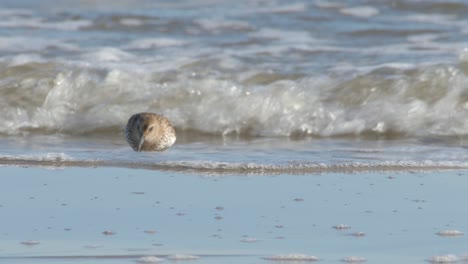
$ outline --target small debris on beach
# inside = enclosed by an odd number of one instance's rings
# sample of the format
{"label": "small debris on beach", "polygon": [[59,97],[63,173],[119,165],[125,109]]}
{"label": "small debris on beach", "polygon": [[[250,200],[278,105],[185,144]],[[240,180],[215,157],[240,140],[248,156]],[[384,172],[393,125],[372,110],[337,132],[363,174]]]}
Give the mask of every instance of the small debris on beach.
{"label": "small debris on beach", "polygon": [[464,234],[464,233],[458,230],[442,230],[444,231],[440,231],[436,233],[437,235],[445,237],[452,237],[463,236]]}
{"label": "small debris on beach", "polygon": [[220,206],[216,206],[218,207],[215,207],[215,210],[221,211],[224,210],[224,207]]}
{"label": "small debris on beach", "polygon": [[243,237],[245,238],[241,239],[241,242],[246,243],[254,243],[259,241],[255,238],[253,237]]}
{"label": "small debris on beach", "polygon": [[294,201],[297,202],[302,202],[305,200],[302,198],[295,198]]}
{"label": "small debris on beach", "polygon": [[34,246],[40,244],[40,242],[35,240],[29,240],[25,241],[22,241],[21,244],[28,246]]}
{"label": "small debris on beach", "polygon": [[340,224],[333,226],[334,229],[339,230],[346,230],[351,228],[351,226],[344,224]]}
{"label": "small debris on beach", "polygon": [[429,258],[427,261],[431,263],[454,263],[458,261],[458,257],[452,254],[447,254],[449,255],[434,256]]}
{"label": "small debris on beach", "polygon": [[218,215],[213,218],[217,220],[222,220],[223,218],[224,217]]}
{"label": "small debris on beach", "polygon": [[101,233],[106,236],[111,236],[117,234],[113,231],[106,230]]}
{"label": "small debris on beach", "polygon": [[149,234],[154,234],[158,232],[155,230],[144,230],[144,233]]}
{"label": "small debris on beach", "polygon": [[362,232],[357,232],[349,234],[354,237],[362,237],[366,236],[366,233]]}

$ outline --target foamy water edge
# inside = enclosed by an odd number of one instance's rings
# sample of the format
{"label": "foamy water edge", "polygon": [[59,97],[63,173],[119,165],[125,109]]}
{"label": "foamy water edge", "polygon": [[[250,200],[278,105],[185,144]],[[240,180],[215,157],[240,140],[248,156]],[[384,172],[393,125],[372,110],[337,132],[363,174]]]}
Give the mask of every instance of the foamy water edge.
{"label": "foamy water edge", "polygon": [[49,153],[44,155],[30,155],[16,156],[6,155],[0,156],[0,166],[24,166],[57,168],[76,167],[117,167],[135,169],[141,169],[178,172],[223,175],[239,174],[244,175],[299,174],[345,173],[384,172],[399,172],[422,171],[453,170],[463,170],[468,169],[468,162],[438,161],[424,160],[426,161],[406,161],[360,162],[346,162],[333,164],[329,164],[314,162],[289,162],[285,164],[270,164],[235,162],[224,162],[204,160],[192,160],[158,161],[153,162],[145,161],[82,159],[76,159],[62,153]]}

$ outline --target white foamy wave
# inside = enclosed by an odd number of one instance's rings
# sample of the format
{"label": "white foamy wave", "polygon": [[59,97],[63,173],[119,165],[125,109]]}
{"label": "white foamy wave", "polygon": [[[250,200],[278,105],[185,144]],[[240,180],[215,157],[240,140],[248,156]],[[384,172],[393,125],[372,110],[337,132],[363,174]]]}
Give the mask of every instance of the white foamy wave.
{"label": "white foamy wave", "polygon": [[144,25],[144,21],[140,19],[132,18],[123,18],[119,20],[119,24],[120,23],[125,26],[134,27],[136,27]]}
{"label": "white foamy wave", "polygon": [[377,8],[369,6],[358,6],[356,7],[346,8],[340,9],[340,12],[343,14],[357,17],[362,18],[369,18],[375,16],[379,14],[379,10]]}
{"label": "white foamy wave", "polygon": [[135,58],[132,54],[128,53],[116,48],[110,47],[105,47],[83,54],[82,56],[85,61],[92,62],[102,63],[103,62],[118,62],[132,60]]}
{"label": "white foamy wave", "polygon": [[[157,112],[166,115],[178,129],[214,135],[270,136],[277,137],[315,136],[320,137],[378,135],[403,137],[468,135],[468,103],[465,90],[467,84],[466,20],[457,12],[467,6],[460,2],[448,5],[435,1],[392,4],[368,2],[355,5],[341,1],[270,1],[253,0],[245,2],[201,1],[196,3],[181,1],[154,4],[149,1],[136,6],[127,1],[110,5],[101,3],[90,12],[90,3],[58,5],[52,9],[40,8],[33,0],[23,6],[31,10],[0,8],[0,28],[4,33],[0,38],[1,67],[0,134],[54,133],[79,134],[121,131],[129,116],[139,111]],[[407,28],[404,23],[412,23],[413,27]]]}
{"label": "white foamy wave", "polygon": [[468,62],[468,48],[464,48],[462,51],[461,53],[460,51],[459,57],[459,61],[462,62],[466,62],[464,63]]}
{"label": "white foamy wave", "polygon": [[194,22],[200,26],[205,30],[210,31],[214,31],[214,32],[222,30],[247,30],[251,28],[251,27],[247,22],[243,21],[232,20],[216,19],[199,19],[194,21]]}
{"label": "white foamy wave", "polygon": [[[96,131],[121,131],[130,115],[142,111],[156,112],[167,116],[178,130],[187,130],[219,135],[282,136],[333,136],[374,134],[379,135],[420,136],[440,135],[445,136],[468,135],[468,100],[464,92],[468,79],[461,69],[449,65],[421,66],[402,64],[383,64],[369,67],[366,71],[349,79],[349,69],[342,68],[345,77],[313,76],[292,76],[270,72],[245,70],[236,75],[224,74],[204,67],[204,61],[185,64],[181,61],[168,62],[164,67],[172,67],[172,70],[152,71],[153,67],[134,65],[139,57],[116,48],[102,48],[83,55],[96,69],[83,68],[57,63],[41,62],[43,58],[32,55],[19,55],[3,61],[12,74],[8,82],[0,83],[9,90],[0,99],[2,111],[0,133],[12,135],[23,133],[50,133],[81,134]],[[245,66],[238,60],[217,60],[216,67],[229,72]],[[121,69],[105,70],[120,65],[123,61],[126,66]],[[274,31],[267,34],[274,37]]]}

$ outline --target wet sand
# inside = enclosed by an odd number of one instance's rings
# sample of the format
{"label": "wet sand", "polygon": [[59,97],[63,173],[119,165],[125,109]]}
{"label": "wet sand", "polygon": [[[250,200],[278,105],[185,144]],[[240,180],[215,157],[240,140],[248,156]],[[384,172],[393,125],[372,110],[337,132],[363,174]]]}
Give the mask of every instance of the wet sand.
{"label": "wet sand", "polygon": [[315,257],[324,263],[340,263],[344,260],[357,262],[366,259],[368,263],[425,263],[435,256],[444,256],[443,261],[455,257],[460,261],[468,251],[468,239],[464,233],[468,230],[466,202],[467,171],[457,170],[426,172],[407,172],[332,173],[297,175],[251,176],[187,174],[179,172],[121,168],[79,168],[49,169],[33,167],[0,166],[3,181],[0,187],[0,212],[2,219],[0,230],[0,261],[11,263],[126,263],[158,259],[141,259],[145,256],[156,256],[168,262],[171,255],[180,254],[200,257],[195,260],[184,260],[199,263],[264,263],[311,261]]}

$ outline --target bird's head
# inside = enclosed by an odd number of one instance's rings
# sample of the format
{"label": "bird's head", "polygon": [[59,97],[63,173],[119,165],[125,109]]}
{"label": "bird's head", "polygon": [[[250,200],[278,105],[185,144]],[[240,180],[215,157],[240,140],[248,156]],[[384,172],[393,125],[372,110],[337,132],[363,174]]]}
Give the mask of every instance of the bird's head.
{"label": "bird's head", "polygon": [[139,133],[141,136],[139,144],[138,151],[142,151],[143,149],[142,148],[146,141],[147,142],[151,142],[157,135],[155,122],[153,122],[152,118],[145,118],[141,119],[138,125],[138,129]]}

